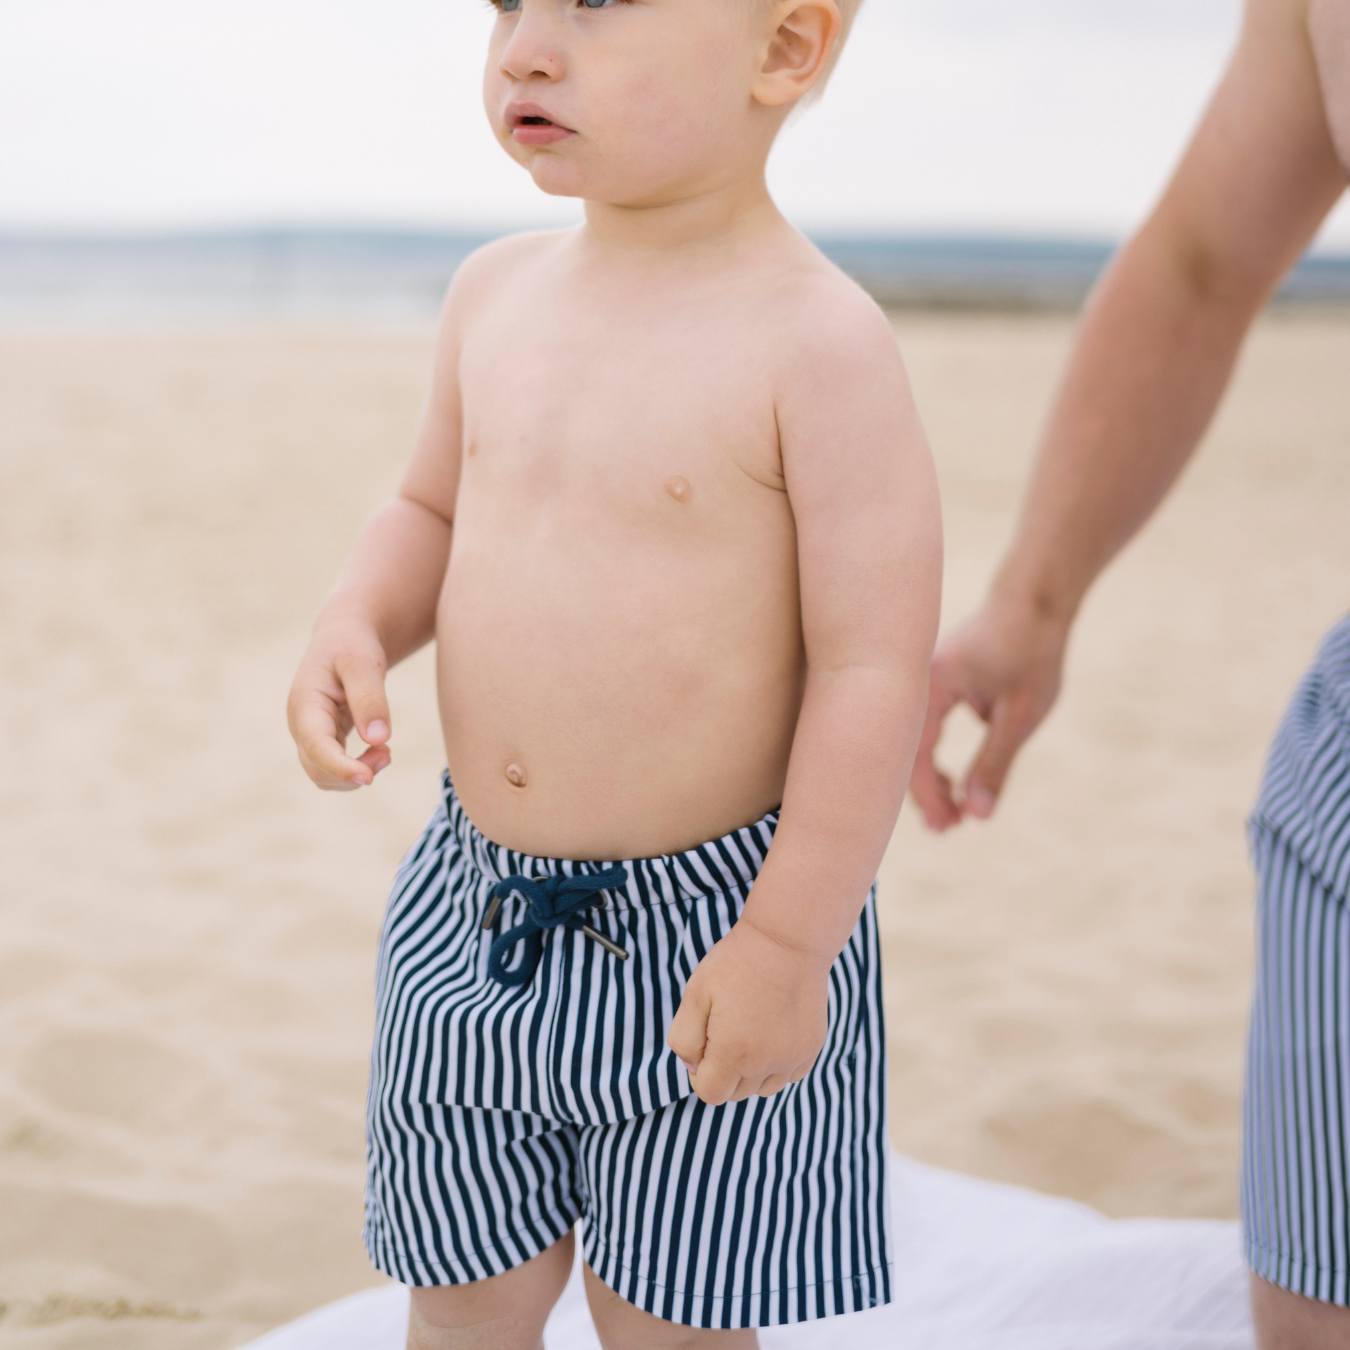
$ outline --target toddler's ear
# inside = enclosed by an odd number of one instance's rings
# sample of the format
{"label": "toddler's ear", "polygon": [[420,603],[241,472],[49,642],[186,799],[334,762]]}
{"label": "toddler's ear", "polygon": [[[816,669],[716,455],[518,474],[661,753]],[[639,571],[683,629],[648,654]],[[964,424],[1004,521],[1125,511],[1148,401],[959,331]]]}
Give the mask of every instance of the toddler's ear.
{"label": "toddler's ear", "polygon": [[772,29],[759,73],[752,91],[753,97],[764,106],[779,106],[799,100],[810,91],[825,71],[842,28],[842,18],[834,0],[775,0],[772,6]]}

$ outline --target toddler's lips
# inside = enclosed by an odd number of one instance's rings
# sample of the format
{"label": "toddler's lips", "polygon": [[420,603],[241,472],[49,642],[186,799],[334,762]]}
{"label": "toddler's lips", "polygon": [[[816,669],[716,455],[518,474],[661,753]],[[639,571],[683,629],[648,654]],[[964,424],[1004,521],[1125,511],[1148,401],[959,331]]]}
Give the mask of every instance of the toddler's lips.
{"label": "toddler's lips", "polygon": [[535,104],[519,103],[508,106],[506,113],[506,120],[513,139],[519,144],[533,146],[545,146],[554,144],[575,134],[572,130],[552,120],[542,108]]}

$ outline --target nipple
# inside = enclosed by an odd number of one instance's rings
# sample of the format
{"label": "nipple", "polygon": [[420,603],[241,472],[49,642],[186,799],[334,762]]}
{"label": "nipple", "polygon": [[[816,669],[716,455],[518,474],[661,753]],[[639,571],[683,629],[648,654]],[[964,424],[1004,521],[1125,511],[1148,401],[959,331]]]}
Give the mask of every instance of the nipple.
{"label": "nipple", "polygon": [[683,477],[676,475],[668,479],[664,486],[665,491],[675,500],[682,503],[689,501],[692,497],[693,491],[691,484]]}
{"label": "nipple", "polygon": [[527,776],[524,767],[519,763],[513,760],[506,765],[505,776],[511,785],[518,788],[524,788],[527,783]]}

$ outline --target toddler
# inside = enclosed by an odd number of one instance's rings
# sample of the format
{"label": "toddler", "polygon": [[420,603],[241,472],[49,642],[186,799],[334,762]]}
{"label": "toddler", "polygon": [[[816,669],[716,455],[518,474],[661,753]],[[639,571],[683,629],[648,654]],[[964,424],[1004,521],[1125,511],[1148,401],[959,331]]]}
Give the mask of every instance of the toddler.
{"label": "toddler", "polygon": [[498,140],[544,191],[584,200],[580,228],[501,239],[476,253],[455,276],[438,330],[430,395],[399,494],[371,517],[320,616],[290,694],[290,723],[306,773],[323,789],[366,787],[391,760],[385,670],[433,638],[448,770],[431,824],[400,866],[381,939],[369,1123],[368,1248],[377,1267],[411,1286],[410,1347],[534,1347],[569,1274],[578,1223],[592,1312],[604,1346],[755,1345],[755,1328],[869,1308],[889,1299],[884,1040],[873,880],[903,799],[923,716],[940,596],[940,529],[934,474],[890,326],[875,305],[779,215],[765,187],[765,160],[786,117],[825,77],[856,0],[498,0],[485,75],[485,104]]}

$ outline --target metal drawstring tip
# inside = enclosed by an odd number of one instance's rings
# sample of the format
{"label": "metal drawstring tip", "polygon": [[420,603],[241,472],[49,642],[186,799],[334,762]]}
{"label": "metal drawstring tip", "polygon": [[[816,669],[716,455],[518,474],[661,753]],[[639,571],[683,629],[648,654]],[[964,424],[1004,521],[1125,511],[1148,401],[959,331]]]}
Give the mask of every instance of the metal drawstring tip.
{"label": "metal drawstring tip", "polygon": [[499,912],[503,902],[503,897],[499,895],[494,895],[481,925],[481,929],[485,931],[491,928]]}
{"label": "metal drawstring tip", "polygon": [[630,954],[627,950],[611,941],[602,934],[590,926],[583,924],[580,931],[586,936],[596,942],[613,955],[622,960],[628,960]]}

